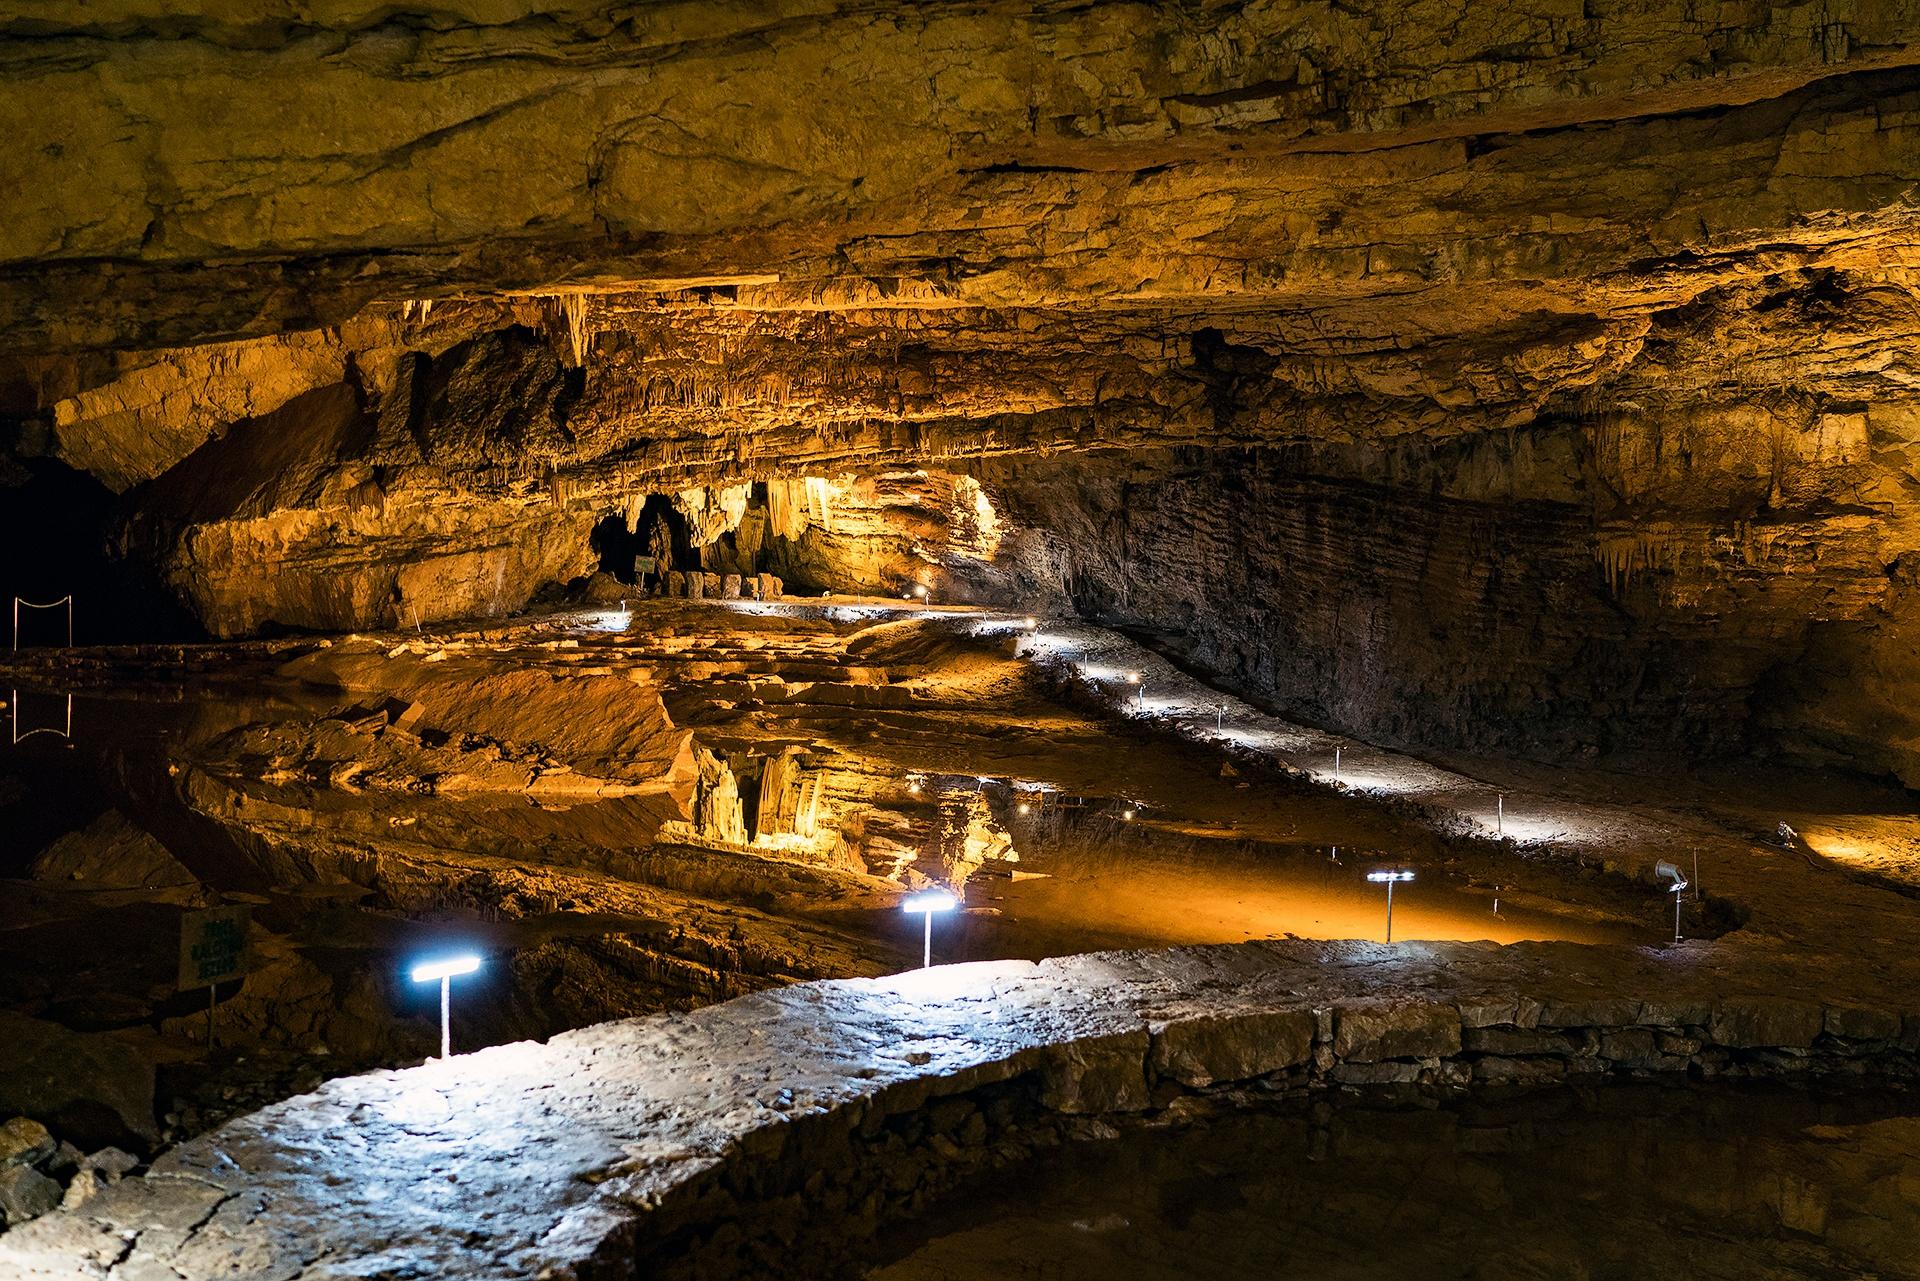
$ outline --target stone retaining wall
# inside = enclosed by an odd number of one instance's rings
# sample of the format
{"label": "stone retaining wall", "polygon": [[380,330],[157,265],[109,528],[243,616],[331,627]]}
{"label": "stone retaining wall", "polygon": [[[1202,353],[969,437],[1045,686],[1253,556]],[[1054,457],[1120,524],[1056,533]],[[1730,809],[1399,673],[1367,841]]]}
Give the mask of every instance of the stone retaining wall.
{"label": "stone retaining wall", "polygon": [[934,1200],[985,1171],[1016,1165],[1061,1142],[1117,1137],[1124,1127],[1177,1125],[1227,1109],[1268,1106],[1344,1089],[1440,1097],[1482,1087],[1530,1087],[1571,1080],[1687,1074],[1692,1077],[1920,1076],[1920,1017],[1768,999],[1696,1004],[1615,999],[1552,1003],[1524,999],[1486,1003],[1387,1002],[1294,1010],[1246,1011],[1149,1023],[1137,1031],[1092,1037],[942,1080],[889,1089],[741,1147],[729,1162],[656,1205],[638,1236],[632,1272],[610,1259],[611,1275],[670,1277],[856,1275],[874,1232],[924,1211]]}

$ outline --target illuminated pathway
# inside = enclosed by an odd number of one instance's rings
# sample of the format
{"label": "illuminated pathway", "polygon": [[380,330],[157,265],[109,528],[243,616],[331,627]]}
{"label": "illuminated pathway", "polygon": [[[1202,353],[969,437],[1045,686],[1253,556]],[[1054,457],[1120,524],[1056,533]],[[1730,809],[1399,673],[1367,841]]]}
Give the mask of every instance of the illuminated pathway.
{"label": "illuminated pathway", "polygon": [[[1420,759],[1345,736],[1311,728],[1273,716],[1182,671],[1151,650],[1109,629],[1049,620],[1036,629],[1028,650],[1037,662],[1062,665],[1082,677],[1113,711],[1228,750],[1262,757],[1359,794],[1410,801],[1454,813],[1482,836],[1501,835],[1522,843],[1548,841],[1570,847],[1611,845],[1625,838],[1645,840],[1652,826],[1644,817],[1614,808],[1500,788]],[[994,614],[989,627],[1024,628],[1024,619]]]}
{"label": "illuminated pathway", "polygon": [[[1714,893],[1749,915],[1721,939],[1671,946],[1277,941],[942,967],[887,978],[805,983],[681,1014],[622,1021],[407,1069],[339,1079],[172,1149],[150,1173],[0,1236],[0,1277],[247,1278],[664,1276],[713,1230],[755,1264],[755,1232],[770,1233],[799,1276],[813,1234],[858,1241],[946,1180],[1075,1117],[1151,1115],[1212,1086],[1261,1078],[1264,1092],[1412,1083],[1443,1087],[1683,1070],[1710,1077],[1863,1066],[1912,1073],[1920,1043],[1920,959],[1902,943],[1920,923],[1920,903],[1813,862],[1704,828],[1675,831],[1645,819],[1639,836],[1697,839],[1715,867]],[[1041,645],[1060,660],[1122,669],[1111,697],[1125,701],[1124,671],[1141,670],[1147,702],[1201,737],[1215,734],[1215,695],[1109,632],[1048,628]],[[1288,762],[1330,772],[1332,743],[1227,699],[1226,729]],[[1486,797],[1485,785],[1356,747],[1355,775],[1425,780],[1432,796]],[[1629,810],[1565,807],[1597,832],[1642,821]],[[951,1132],[915,1119],[939,1097]],[[963,625],[1018,626],[1021,621],[974,614]],[[1621,857],[1642,867],[1658,850],[1638,847]]]}
{"label": "illuminated pathway", "polygon": [[[160,1158],[153,1172],[0,1237],[0,1274],[12,1277],[549,1277],[629,1275],[656,1236],[735,1219],[734,1186],[772,1199],[820,1172],[805,1204],[815,1226],[837,1196],[884,1217],[862,1139],[899,1138],[884,1119],[1011,1080],[1039,1116],[1144,1112],[1206,1085],[1267,1076],[1284,1089],[1418,1080],[1446,1084],[1683,1067],[1722,1071],[1860,1058],[1910,1070],[1920,1033],[1909,953],[1869,976],[1856,965],[1845,999],[1822,999],[1835,975],[1766,950],[1701,944],[1668,951],[1555,944],[1321,944],[1293,941],[939,967],[890,978],[805,984],[680,1014],[619,1022],[407,1069],[348,1077],[233,1122]],[[887,1170],[912,1157],[934,1169],[970,1159],[956,1143],[894,1143]]]}

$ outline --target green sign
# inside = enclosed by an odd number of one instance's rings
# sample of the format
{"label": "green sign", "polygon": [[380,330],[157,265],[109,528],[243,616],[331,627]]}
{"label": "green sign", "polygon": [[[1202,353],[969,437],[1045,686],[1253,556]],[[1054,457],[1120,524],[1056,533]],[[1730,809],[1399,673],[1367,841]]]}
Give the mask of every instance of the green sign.
{"label": "green sign", "polygon": [[247,942],[251,909],[244,904],[187,913],[183,916],[177,986],[183,990],[210,986],[242,977],[247,969]]}

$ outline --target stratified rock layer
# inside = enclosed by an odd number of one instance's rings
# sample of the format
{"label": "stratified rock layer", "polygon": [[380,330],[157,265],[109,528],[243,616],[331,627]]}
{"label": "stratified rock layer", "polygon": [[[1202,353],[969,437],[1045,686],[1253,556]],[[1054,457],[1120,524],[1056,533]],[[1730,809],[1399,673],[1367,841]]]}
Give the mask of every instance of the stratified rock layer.
{"label": "stratified rock layer", "polygon": [[[213,634],[404,625],[520,610],[548,584],[602,571],[626,586],[720,592],[772,572],[792,587],[1061,600],[1148,629],[1200,664],[1303,715],[1401,741],[1569,752],[1639,746],[1790,749],[1805,758],[1920,779],[1911,593],[1920,403],[1908,353],[1920,328],[1920,19],[1894,3],[1616,3],[1436,12],[1417,2],[1382,5],[651,5],[642,12],[450,3],[425,20],[352,6],[108,5],[0,8],[0,79],[15,89],[1,174],[24,201],[0,234],[0,384],[19,462],[78,471],[117,501],[114,554],[159,578]],[[59,596],[59,574],[7,571]]]}

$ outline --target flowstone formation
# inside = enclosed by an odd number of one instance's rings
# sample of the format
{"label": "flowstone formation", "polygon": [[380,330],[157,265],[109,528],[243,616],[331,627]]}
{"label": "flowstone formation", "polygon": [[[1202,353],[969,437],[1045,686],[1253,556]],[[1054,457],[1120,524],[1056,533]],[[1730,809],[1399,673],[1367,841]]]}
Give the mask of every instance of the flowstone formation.
{"label": "flowstone formation", "polygon": [[129,572],[213,636],[398,626],[509,613],[596,572],[596,595],[831,590],[1062,608],[1159,635],[1185,661],[1301,717],[1395,743],[1575,757],[1630,749],[1764,751],[1920,782],[1916,468],[1920,18],[1900,4],[1632,2],[1473,7],[1423,5],[657,4],[634,10],[452,3],[427,11],[112,3],[0,10],[9,186],[23,197],[0,237],[0,370],[12,443],[0,465],[21,537],[63,521],[51,555],[7,571],[15,591],[127,601]]}

